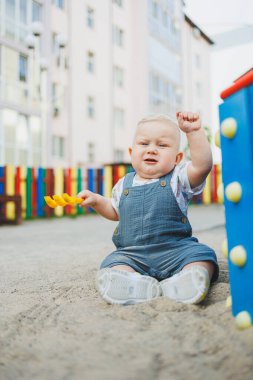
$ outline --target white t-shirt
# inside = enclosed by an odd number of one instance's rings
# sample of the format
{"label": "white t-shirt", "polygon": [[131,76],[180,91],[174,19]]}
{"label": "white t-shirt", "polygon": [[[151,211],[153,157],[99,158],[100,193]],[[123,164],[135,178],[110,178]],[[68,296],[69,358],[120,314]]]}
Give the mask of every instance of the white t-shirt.
{"label": "white t-shirt", "polygon": [[[189,162],[184,163],[176,166],[173,173],[171,180],[171,187],[181,211],[186,215],[187,214],[188,204],[191,199],[194,195],[200,194],[203,190],[205,186],[205,181],[197,187],[192,189],[189,182],[187,171],[187,169]],[[113,208],[116,210],[117,214],[119,214],[119,204],[123,188],[124,176],[116,183],[112,190],[112,196],[111,200]],[[133,182],[132,186],[138,186],[142,185],[149,184],[159,181],[159,179],[152,179],[145,181],[140,181],[134,176]]]}

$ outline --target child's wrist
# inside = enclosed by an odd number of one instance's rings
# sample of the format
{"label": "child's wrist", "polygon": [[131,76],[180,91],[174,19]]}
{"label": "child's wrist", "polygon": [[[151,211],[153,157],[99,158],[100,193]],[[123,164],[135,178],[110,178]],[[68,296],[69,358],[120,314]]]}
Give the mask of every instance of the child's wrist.
{"label": "child's wrist", "polygon": [[190,136],[191,135],[195,135],[204,130],[201,126],[197,129],[194,129],[186,132],[185,131],[186,135]]}

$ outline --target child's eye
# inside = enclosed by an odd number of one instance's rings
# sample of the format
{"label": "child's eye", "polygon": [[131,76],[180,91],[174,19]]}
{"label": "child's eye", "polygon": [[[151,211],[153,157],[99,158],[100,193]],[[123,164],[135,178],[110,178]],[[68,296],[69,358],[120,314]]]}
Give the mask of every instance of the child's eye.
{"label": "child's eye", "polygon": [[140,142],[140,145],[148,145],[148,143],[146,142]]}
{"label": "child's eye", "polygon": [[159,144],[160,147],[167,147],[167,144]]}

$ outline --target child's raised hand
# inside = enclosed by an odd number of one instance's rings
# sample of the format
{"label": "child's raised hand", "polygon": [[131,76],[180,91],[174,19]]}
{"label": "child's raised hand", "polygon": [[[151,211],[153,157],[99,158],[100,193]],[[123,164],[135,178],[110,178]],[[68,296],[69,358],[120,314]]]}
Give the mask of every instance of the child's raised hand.
{"label": "child's raised hand", "polygon": [[179,127],[183,132],[188,133],[190,132],[199,130],[201,127],[201,121],[199,116],[197,113],[187,112],[177,112],[176,115],[178,122]]}
{"label": "child's raised hand", "polygon": [[84,201],[79,204],[80,206],[89,207],[95,207],[97,204],[97,199],[98,195],[97,194],[92,192],[88,190],[82,190],[78,195],[78,197],[82,198],[83,200]]}

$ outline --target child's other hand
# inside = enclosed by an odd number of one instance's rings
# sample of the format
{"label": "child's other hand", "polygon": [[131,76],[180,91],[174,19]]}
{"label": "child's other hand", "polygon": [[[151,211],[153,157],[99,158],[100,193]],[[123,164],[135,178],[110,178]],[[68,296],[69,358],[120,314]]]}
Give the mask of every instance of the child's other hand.
{"label": "child's other hand", "polygon": [[83,202],[79,204],[80,206],[85,207],[95,207],[97,204],[98,199],[97,198],[97,194],[94,193],[88,190],[83,190],[76,196],[82,198],[83,198]]}
{"label": "child's other hand", "polygon": [[179,127],[183,132],[187,133],[199,130],[201,127],[201,121],[199,116],[197,113],[187,112],[177,112],[176,115],[178,122]]}

